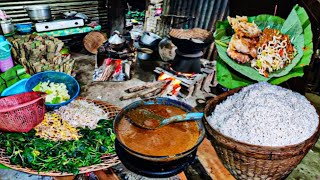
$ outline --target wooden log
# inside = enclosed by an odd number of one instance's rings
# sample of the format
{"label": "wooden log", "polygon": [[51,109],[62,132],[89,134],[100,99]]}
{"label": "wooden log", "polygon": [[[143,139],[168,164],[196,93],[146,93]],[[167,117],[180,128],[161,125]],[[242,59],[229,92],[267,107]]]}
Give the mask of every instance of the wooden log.
{"label": "wooden log", "polygon": [[174,80],[171,81],[166,85],[164,90],[162,91],[160,95],[161,97],[166,96],[172,92],[173,90],[174,84]]}
{"label": "wooden log", "polygon": [[120,96],[120,100],[126,100],[139,97],[143,97],[143,96],[152,92],[158,89],[158,87],[153,87],[149,88],[147,90],[141,91],[127,95],[125,95],[121,97]]}
{"label": "wooden log", "polygon": [[165,84],[160,83],[160,84],[155,85],[146,89],[142,91],[137,91],[139,92],[132,93],[128,95],[123,95],[125,96],[120,97],[120,100],[126,100],[139,97],[142,97],[155,91],[158,89],[159,89],[163,90],[162,89],[164,85]]}
{"label": "wooden log", "polygon": [[158,89],[157,89],[154,91],[149,93],[142,96],[142,98],[149,98],[155,96],[157,96],[160,92],[161,94],[162,89],[160,88]]}
{"label": "wooden log", "polygon": [[156,81],[158,82],[148,83],[144,84],[146,85],[132,87],[128,89],[125,90],[125,92],[130,93],[135,92],[149,88],[153,86],[155,86],[161,83],[162,84],[164,85],[166,83],[163,81]]}

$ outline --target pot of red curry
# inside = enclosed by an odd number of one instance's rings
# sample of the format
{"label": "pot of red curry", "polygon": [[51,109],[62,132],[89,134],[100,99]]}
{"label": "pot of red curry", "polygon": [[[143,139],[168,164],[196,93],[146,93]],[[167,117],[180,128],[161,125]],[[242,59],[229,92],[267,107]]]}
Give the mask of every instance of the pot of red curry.
{"label": "pot of red curry", "polygon": [[197,148],[204,138],[205,134],[204,126],[201,120],[175,123],[164,126],[158,129],[152,130],[145,129],[138,127],[131,122],[127,117],[128,112],[133,112],[140,108],[146,109],[156,114],[166,118],[172,116],[181,114],[193,111],[193,108],[188,104],[175,100],[167,98],[151,98],[137,101],[123,108],[116,117],[114,123],[114,130],[120,145],[129,153],[137,157],[145,160],[161,162],[165,162],[177,160],[190,154],[197,150]]}

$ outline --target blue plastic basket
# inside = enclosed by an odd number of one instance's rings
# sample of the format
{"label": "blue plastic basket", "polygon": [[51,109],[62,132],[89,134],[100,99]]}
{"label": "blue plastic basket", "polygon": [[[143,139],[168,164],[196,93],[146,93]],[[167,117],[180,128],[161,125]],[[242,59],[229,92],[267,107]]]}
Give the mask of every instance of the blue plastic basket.
{"label": "blue plastic basket", "polygon": [[27,91],[28,92],[32,91],[33,88],[41,82],[46,82],[48,81],[56,83],[64,83],[67,87],[68,92],[70,96],[70,100],[57,104],[46,104],[46,108],[49,110],[52,110],[60,108],[60,107],[68,104],[78,96],[80,92],[80,87],[77,81],[71,76],[65,73],[52,71],[44,71],[46,72],[41,72],[34,75],[26,82],[26,86],[25,87]]}

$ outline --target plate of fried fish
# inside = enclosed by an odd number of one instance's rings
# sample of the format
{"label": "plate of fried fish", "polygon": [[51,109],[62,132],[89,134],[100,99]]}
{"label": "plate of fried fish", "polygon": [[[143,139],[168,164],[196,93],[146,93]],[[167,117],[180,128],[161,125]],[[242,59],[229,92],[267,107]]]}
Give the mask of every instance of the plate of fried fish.
{"label": "plate of fried fish", "polygon": [[242,16],[228,17],[227,21],[217,22],[216,29],[214,34],[215,42],[219,56],[217,59],[217,78],[219,83],[224,86],[231,89],[251,84],[256,82],[267,81],[273,84],[279,84],[293,77],[303,76],[303,67],[309,65],[313,50],[311,24],[305,10],[301,7],[296,5],[288,16],[286,20],[276,16],[268,15],[260,15],[252,17]]}

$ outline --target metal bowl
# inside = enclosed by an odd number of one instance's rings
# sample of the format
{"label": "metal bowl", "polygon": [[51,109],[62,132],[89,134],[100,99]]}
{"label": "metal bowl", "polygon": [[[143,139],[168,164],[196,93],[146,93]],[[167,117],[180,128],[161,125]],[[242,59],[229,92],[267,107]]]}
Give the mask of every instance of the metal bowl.
{"label": "metal bowl", "polygon": [[137,55],[138,59],[143,60],[149,60],[153,52],[153,50],[146,48],[140,48],[139,50],[138,48],[138,53]]}

